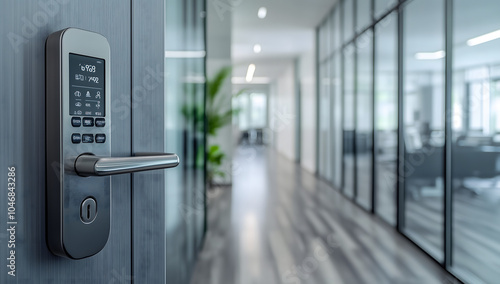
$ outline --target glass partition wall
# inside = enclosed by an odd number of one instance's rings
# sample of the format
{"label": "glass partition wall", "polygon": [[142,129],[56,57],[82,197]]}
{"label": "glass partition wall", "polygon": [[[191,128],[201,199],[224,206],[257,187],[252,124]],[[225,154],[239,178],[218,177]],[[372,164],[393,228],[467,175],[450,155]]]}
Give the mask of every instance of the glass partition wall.
{"label": "glass partition wall", "polygon": [[374,159],[374,186],[376,190],[375,199],[375,212],[381,217],[392,225],[396,225],[396,206],[397,174],[398,148],[398,84],[397,86],[398,67],[397,12],[393,12],[382,21],[382,22],[374,27],[377,40],[375,44],[374,59],[374,89],[374,116],[375,120]]}
{"label": "glass partition wall", "polygon": [[444,83],[445,38],[444,34],[444,0],[419,0],[408,3],[403,12],[404,19],[403,32],[403,59],[404,63],[403,78],[403,135],[404,145],[403,150],[405,170],[404,168],[405,220],[404,232],[416,241],[438,260],[443,260],[443,206],[444,184],[444,104],[445,100]]}
{"label": "glass partition wall", "polygon": [[496,283],[500,277],[500,124],[500,41],[500,19],[497,12],[500,11],[500,1],[490,0],[469,1],[465,0],[454,0],[453,5],[453,68],[452,73],[453,79],[451,103],[452,118],[451,151],[453,161],[451,171],[453,215],[452,226],[453,230],[452,267],[470,283]]}
{"label": "glass partition wall", "polygon": [[[330,91],[331,87],[330,72],[330,68],[329,63],[321,66],[319,73],[319,107],[321,108],[318,127],[319,131],[318,135],[319,143],[318,147],[319,151],[326,154],[319,157],[319,175],[331,183],[332,174],[331,167],[331,159],[328,159],[331,155],[332,148],[330,132],[331,127],[330,122],[330,112],[328,111],[331,104],[331,95]],[[328,60],[329,55],[327,51],[331,49],[331,20],[325,22],[322,31],[322,35],[320,36],[326,39],[319,47],[319,57],[323,60]]]}
{"label": "glass partition wall", "polygon": [[340,0],[318,28],[318,68],[320,75],[318,93],[319,98],[320,138],[319,174],[351,200],[396,228],[450,272],[467,283],[496,283],[500,277],[500,168],[500,18],[496,15],[500,8],[500,2],[495,0]]}
{"label": "glass partition wall", "polygon": [[199,251],[201,247],[205,231],[205,131],[204,127],[205,79],[205,1],[199,0],[165,0],[165,68],[164,73],[169,75],[161,78],[165,81],[164,103],[165,107],[165,149],[179,153],[182,162],[180,166],[165,173],[165,183],[168,184],[165,196],[166,219],[166,270],[168,282],[177,283],[188,283]]}
{"label": "glass partition wall", "polygon": [[343,102],[343,181],[343,192],[349,197],[355,197],[355,147],[354,143],[355,135],[355,89],[354,91],[355,83],[354,77],[355,75],[355,60],[354,51],[355,49],[354,44],[350,44],[343,52]]}
{"label": "glass partition wall", "polygon": [[372,169],[373,137],[373,72],[372,67],[373,53],[372,55],[373,42],[372,31],[368,30],[356,39],[356,84],[355,88],[356,100],[356,125],[355,129],[356,177],[356,202],[367,209],[371,209],[372,205]]}

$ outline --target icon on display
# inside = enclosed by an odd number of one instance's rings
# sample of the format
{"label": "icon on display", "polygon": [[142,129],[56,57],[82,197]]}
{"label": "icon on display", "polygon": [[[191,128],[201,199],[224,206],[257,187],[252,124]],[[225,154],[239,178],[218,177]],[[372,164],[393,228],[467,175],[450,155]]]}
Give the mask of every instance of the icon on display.
{"label": "icon on display", "polygon": [[80,102],[76,102],[75,105],[77,107],[81,107],[82,105],[82,103]]}
{"label": "icon on display", "polygon": [[80,74],[75,74],[75,80],[85,81],[83,80],[85,80],[84,75]]}
{"label": "icon on display", "polygon": [[91,103],[85,103],[85,107],[91,107]]}
{"label": "icon on display", "polygon": [[74,94],[76,97],[81,97],[81,92],[79,91],[75,91]]}
{"label": "icon on display", "polygon": [[101,96],[100,91],[97,91],[97,93],[95,97],[97,99],[101,99]]}
{"label": "icon on display", "polygon": [[77,116],[78,115],[81,115],[83,113],[81,112],[83,111],[80,110],[76,111]]}
{"label": "icon on display", "polygon": [[85,115],[92,115],[92,111],[85,111]]}
{"label": "icon on display", "polygon": [[100,102],[98,101],[96,105],[96,108],[99,109],[100,107]]}
{"label": "icon on display", "polygon": [[87,91],[86,96],[88,98],[92,97],[91,96],[90,91]]}

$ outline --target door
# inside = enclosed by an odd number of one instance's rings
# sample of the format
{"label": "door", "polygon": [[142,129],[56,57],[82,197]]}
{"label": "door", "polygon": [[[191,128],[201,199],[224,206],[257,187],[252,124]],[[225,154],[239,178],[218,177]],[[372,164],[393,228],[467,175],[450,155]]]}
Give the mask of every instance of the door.
{"label": "door", "polygon": [[[205,10],[202,1],[159,0],[147,1],[96,0],[82,1],[58,0],[31,0],[22,2],[10,1],[3,3],[0,12],[0,28],[2,39],[0,43],[1,93],[0,114],[0,157],[2,190],[0,194],[0,219],[2,223],[0,233],[0,283],[139,283],[187,283],[204,231],[204,202],[192,202],[204,197],[203,154],[203,132],[182,117],[181,112],[185,100],[182,88],[177,88],[175,94],[167,87],[184,84],[179,81],[183,73],[191,73],[190,66],[169,78],[165,62],[166,36],[181,41],[186,37],[203,38],[203,20],[198,17]],[[111,49],[111,113],[113,121],[110,140],[112,156],[128,156],[140,152],[176,152],[182,162],[179,168],[113,176],[111,183],[111,225],[109,239],[104,249],[94,256],[80,260],[71,260],[52,255],[46,246],[45,193],[45,85],[45,69],[45,40],[49,34],[68,27],[73,27],[96,32],[107,38]],[[182,15],[178,23],[189,17],[197,24],[196,33],[184,26],[165,20],[168,13]],[[197,214],[181,215],[179,208],[186,204]],[[204,90],[203,81],[194,85],[201,93],[203,102]],[[10,199],[8,187],[15,188],[15,203]],[[15,216],[15,223],[9,223],[9,216]],[[186,40],[183,48],[189,48],[190,43]],[[8,178],[15,175],[14,185]],[[203,67],[198,74],[205,75]],[[198,3],[191,6],[187,2]],[[199,94],[195,100],[200,101]]]}

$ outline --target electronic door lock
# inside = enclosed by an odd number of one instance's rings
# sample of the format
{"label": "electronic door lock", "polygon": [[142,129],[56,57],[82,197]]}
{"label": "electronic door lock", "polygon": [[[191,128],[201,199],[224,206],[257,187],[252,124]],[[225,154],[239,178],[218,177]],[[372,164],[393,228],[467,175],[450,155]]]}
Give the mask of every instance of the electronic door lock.
{"label": "electronic door lock", "polygon": [[105,245],[109,236],[111,211],[111,175],[175,167],[180,163],[177,155],[164,153],[144,153],[129,157],[111,157],[111,128],[112,124],[110,102],[110,48],[107,39],[100,34],[73,28],[68,28],[49,35],[46,42],[46,200],[47,244],[51,252],[57,255],[74,259],[79,259],[91,256],[99,252]]}

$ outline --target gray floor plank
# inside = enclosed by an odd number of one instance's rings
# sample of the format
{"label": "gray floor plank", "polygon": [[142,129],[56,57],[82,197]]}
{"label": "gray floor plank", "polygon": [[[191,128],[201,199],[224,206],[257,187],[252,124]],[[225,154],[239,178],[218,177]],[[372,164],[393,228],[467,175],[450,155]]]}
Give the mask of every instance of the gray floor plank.
{"label": "gray floor plank", "polygon": [[[237,150],[234,161],[239,165],[232,189],[216,189],[219,194],[209,194],[208,217],[208,231],[203,250],[200,255],[191,283],[217,284],[290,283],[360,284],[369,283],[449,283],[450,276],[443,269],[390,227],[353,204],[328,185],[269,148],[249,146]],[[257,153],[249,158],[248,152]]]}

